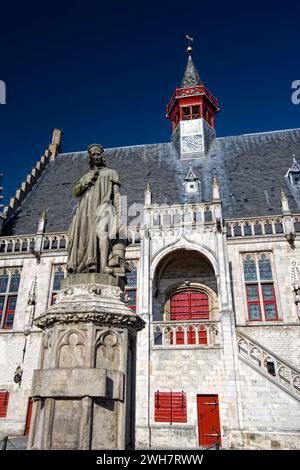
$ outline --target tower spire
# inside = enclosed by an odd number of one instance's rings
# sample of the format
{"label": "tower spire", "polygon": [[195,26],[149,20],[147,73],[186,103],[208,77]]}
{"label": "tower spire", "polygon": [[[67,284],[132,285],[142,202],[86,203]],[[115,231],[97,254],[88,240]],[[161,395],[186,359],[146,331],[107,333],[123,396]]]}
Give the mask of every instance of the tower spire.
{"label": "tower spire", "polygon": [[200,77],[192,59],[190,53],[188,59],[187,63],[183,77],[181,84],[181,88],[187,88],[204,85]]}
{"label": "tower spire", "polygon": [[188,42],[188,45],[186,50],[188,54],[188,59],[187,63],[181,84],[181,88],[187,88],[204,85],[200,77],[192,59],[191,55],[193,50],[192,45],[193,41],[194,43],[194,38],[186,34],[186,38]]}
{"label": "tower spire", "polygon": [[191,36],[185,35],[189,45],[187,48],[188,58],[182,81],[180,87],[176,89],[167,107],[167,112],[166,117],[172,121],[172,139],[178,152],[181,157],[195,158],[199,155],[206,155],[209,149],[211,143],[215,137],[215,115],[219,110],[218,100],[209,92],[202,81],[194,64],[192,57],[192,44],[194,40]]}

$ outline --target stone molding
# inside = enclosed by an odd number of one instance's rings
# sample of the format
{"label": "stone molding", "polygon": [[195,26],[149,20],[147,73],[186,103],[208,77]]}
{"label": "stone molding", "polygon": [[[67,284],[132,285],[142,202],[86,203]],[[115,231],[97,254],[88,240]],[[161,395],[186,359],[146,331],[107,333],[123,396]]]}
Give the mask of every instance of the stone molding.
{"label": "stone molding", "polygon": [[44,329],[58,323],[88,323],[92,322],[98,325],[113,326],[124,326],[139,331],[144,328],[145,322],[130,309],[125,303],[124,294],[118,286],[110,286],[94,283],[83,285],[72,285],[67,286],[60,291],[57,296],[57,302],[53,305],[42,315],[37,318],[33,323],[39,328]]}

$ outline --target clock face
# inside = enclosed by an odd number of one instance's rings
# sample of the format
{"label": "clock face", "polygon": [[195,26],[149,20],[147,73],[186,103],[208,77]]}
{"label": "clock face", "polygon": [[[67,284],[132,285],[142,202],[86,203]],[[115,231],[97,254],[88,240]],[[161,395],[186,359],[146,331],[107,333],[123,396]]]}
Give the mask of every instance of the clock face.
{"label": "clock face", "polygon": [[186,136],[182,137],[182,152],[186,153],[190,153],[202,151],[203,149],[202,135],[194,135],[192,136]]}

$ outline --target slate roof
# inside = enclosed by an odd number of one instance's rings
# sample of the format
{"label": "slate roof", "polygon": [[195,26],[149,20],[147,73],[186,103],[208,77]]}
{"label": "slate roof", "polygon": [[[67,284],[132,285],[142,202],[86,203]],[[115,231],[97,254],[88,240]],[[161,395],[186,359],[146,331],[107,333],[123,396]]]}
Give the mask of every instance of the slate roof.
{"label": "slate roof", "polygon": [[181,88],[186,88],[204,85],[201,79],[200,78],[191,56],[189,55],[188,59],[183,78],[181,84]]}
{"label": "slate roof", "polygon": [[[169,204],[211,200],[211,177],[217,176],[219,183],[225,218],[281,214],[280,191],[282,187],[289,199],[290,208],[294,212],[300,212],[300,190],[291,187],[288,180],[285,176],[293,161],[292,155],[300,155],[300,129],[217,138],[213,142],[207,155],[192,160],[193,170],[201,182],[201,195],[186,195],[183,183],[189,169],[190,160],[181,160],[172,143],[153,144],[109,149],[105,150],[107,165],[119,172],[121,183],[121,193],[128,197],[128,207],[135,203],[143,204],[145,186],[150,180],[153,193],[153,202]],[[73,185],[88,168],[86,152],[59,154],[53,162],[51,160],[26,198],[12,213],[2,229],[2,235],[31,234],[37,232],[38,220],[42,211],[47,210],[47,232],[67,230],[74,212],[76,201],[71,195]]]}

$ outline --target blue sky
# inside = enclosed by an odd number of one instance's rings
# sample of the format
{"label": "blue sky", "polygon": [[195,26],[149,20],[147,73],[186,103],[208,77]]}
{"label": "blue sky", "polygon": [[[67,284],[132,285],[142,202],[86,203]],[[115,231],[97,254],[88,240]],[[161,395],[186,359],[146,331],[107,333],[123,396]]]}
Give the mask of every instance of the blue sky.
{"label": "blue sky", "polygon": [[180,84],[186,61],[185,33],[195,37],[193,58],[202,79],[210,91],[219,99],[221,111],[216,120],[217,135],[222,136],[300,127],[300,106],[293,105],[291,99],[291,83],[300,78],[299,61],[299,33],[300,3],[295,1],[275,2],[267,1],[235,2],[227,1],[203,2],[191,0],[187,2],[165,1],[140,2],[56,1],[47,2],[18,2],[1,6],[1,25],[0,80],[5,80],[7,91],[7,104],[0,106],[0,151],[5,201],[13,195],[49,143],[53,127],[61,128],[64,134],[62,152],[84,150],[89,143],[96,141],[110,147],[169,141],[171,125],[165,118],[165,107],[176,86]]}

